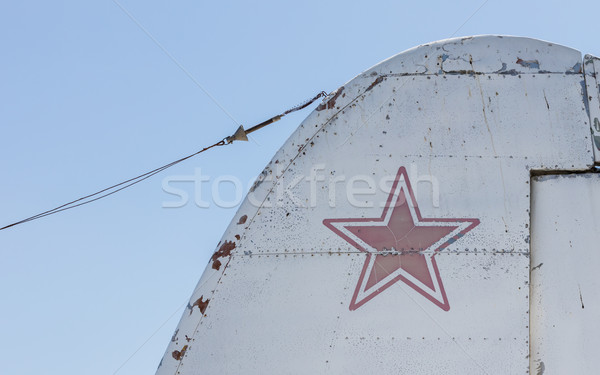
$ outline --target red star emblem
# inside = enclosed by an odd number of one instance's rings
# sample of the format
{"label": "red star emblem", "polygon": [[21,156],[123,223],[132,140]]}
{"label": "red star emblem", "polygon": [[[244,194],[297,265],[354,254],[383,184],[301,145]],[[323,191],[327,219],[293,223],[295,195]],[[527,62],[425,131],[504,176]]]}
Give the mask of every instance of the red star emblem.
{"label": "red star emblem", "polygon": [[322,223],[359,250],[367,254],[349,309],[355,310],[397,282],[402,281],[439,307],[447,312],[450,308],[435,259],[436,254],[460,238],[480,223],[478,219],[422,218],[412,189],[405,168],[400,167],[380,218],[325,219]]}

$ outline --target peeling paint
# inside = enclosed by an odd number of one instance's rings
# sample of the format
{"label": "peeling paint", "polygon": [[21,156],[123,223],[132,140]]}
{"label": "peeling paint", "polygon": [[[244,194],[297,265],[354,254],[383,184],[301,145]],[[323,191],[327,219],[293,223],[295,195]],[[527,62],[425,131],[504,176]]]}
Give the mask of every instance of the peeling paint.
{"label": "peeling paint", "polygon": [[326,102],[319,104],[316,109],[317,111],[321,111],[325,109],[331,109],[335,108],[336,101],[340,95],[341,95],[344,90],[344,86],[343,86],[336,90],[331,99],[330,99]]}
{"label": "peeling paint", "polygon": [[365,92],[367,92],[369,91],[377,85],[383,82],[384,78],[383,76],[379,76],[366,88]]}
{"label": "peeling paint", "polygon": [[532,69],[538,69],[540,68],[540,64],[538,60],[524,60],[518,57],[516,63],[524,67],[526,67]]}
{"label": "peeling paint", "polygon": [[218,270],[220,269],[221,263],[218,258],[229,256],[230,256],[231,252],[236,246],[234,242],[232,241],[226,241],[221,246],[218,251],[215,252],[211,258],[213,262],[212,268]]}
{"label": "peeling paint", "polygon": [[250,192],[254,192],[265,180],[267,178],[268,174],[267,170],[265,168],[257,178],[256,180],[250,189]]}
{"label": "peeling paint", "polygon": [[503,62],[502,63],[502,68],[494,72],[495,73],[501,73],[506,71],[507,69],[507,64]]}
{"label": "peeling paint", "polygon": [[510,75],[514,76],[520,73],[518,72],[514,69],[507,70],[507,64],[503,62],[502,64],[502,68],[494,72],[495,73],[499,74]]}
{"label": "peeling paint", "polygon": [[192,306],[191,304],[190,315],[191,315],[193,311],[193,307],[197,305],[200,311],[203,315],[209,303],[210,299],[207,298],[206,301],[203,301],[203,296],[202,296],[194,302]]}
{"label": "peeling paint", "polygon": [[172,357],[176,360],[181,361],[184,355],[188,348],[188,345],[184,345],[181,351],[176,350],[172,352]]}

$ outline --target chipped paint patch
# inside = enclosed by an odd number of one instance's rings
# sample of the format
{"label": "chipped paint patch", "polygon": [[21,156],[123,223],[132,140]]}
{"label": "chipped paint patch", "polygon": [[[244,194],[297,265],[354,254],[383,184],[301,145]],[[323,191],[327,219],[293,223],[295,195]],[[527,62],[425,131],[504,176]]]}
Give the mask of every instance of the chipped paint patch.
{"label": "chipped paint patch", "polygon": [[205,302],[203,299],[203,296],[202,296],[198,299],[191,305],[190,314],[191,315],[193,311],[193,307],[196,306],[198,307],[202,315],[203,314],[204,314],[209,303],[210,299],[207,298]]}
{"label": "chipped paint patch", "polygon": [[321,111],[325,109],[331,109],[335,108],[336,101],[340,95],[341,95],[344,90],[344,86],[343,86],[338,89],[335,92],[331,98],[326,102],[319,104],[316,109],[317,111]]}
{"label": "chipped paint patch", "polygon": [[218,251],[215,252],[211,258],[213,262],[212,268],[216,270],[219,270],[222,263],[218,259],[222,257],[230,256],[231,252],[236,246],[234,242],[232,241],[225,241],[221,246]]}
{"label": "chipped paint patch", "polygon": [[188,345],[184,345],[180,352],[179,350],[172,351],[172,357],[176,360],[181,361],[186,352],[188,348]]}
{"label": "chipped paint patch", "polygon": [[520,73],[513,69],[508,70],[507,68],[507,64],[503,62],[502,64],[502,68],[497,71],[493,72],[499,74],[510,75],[515,76],[519,74]]}
{"label": "chipped paint patch", "polygon": [[538,69],[540,68],[540,64],[538,60],[524,60],[518,57],[516,63],[524,67],[532,69]]}
{"label": "chipped paint patch", "polygon": [[266,169],[264,170],[263,170],[254,183],[250,189],[250,192],[253,192],[264,182],[268,175],[267,169]]}
{"label": "chipped paint patch", "polygon": [[382,82],[383,82],[384,78],[383,76],[379,76],[366,88],[365,92],[367,92],[369,91]]}

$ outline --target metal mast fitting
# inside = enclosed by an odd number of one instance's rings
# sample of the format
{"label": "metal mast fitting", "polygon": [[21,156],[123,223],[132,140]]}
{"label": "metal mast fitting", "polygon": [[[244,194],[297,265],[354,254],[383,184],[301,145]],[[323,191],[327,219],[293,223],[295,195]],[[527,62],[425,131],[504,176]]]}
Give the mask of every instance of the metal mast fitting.
{"label": "metal mast fitting", "polygon": [[225,140],[229,145],[235,141],[248,141],[247,135],[260,129],[266,126],[278,121],[282,118],[288,114],[305,108],[321,97],[325,97],[328,95],[324,90],[317,94],[317,95],[305,102],[269,119],[258,124],[254,126],[247,130],[241,125],[240,126],[233,135],[225,138]]}

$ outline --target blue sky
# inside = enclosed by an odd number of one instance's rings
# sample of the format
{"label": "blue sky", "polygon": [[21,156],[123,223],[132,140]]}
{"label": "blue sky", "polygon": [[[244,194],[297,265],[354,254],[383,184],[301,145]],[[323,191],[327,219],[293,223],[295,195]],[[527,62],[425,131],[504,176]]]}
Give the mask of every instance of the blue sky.
{"label": "blue sky", "polygon": [[[226,111],[221,110],[196,84],[114,1],[1,2],[0,7],[0,125],[2,132],[0,139],[0,227],[171,162],[232,134],[241,123],[247,127],[268,118],[324,90],[329,93],[375,63],[414,46],[448,37],[481,34],[502,34],[535,37],[571,47],[599,56],[600,46],[595,28],[600,5],[543,1],[513,2],[500,1],[414,2],[371,1],[360,4],[345,2],[158,2],[119,0],[121,4]],[[308,108],[256,133],[253,141],[212,150],[109,198],[0,232],[0,362],[6,374],[114,374],[153,374],[194,287],[236,209],[215,206],[200,208],[191,201],[181,208],[164,208],[174,197],[162,190],[163,179],[193,175],[199,167],[203,175],[210,176],[202,199],[210,200],[211,181],[222,175],[234,176],[245,184],[258,174],[308,112]],[[232,185],[221,185],[221,198],[233,200]],[[193,184],[179,181],[173,185],[194,196]]]}

